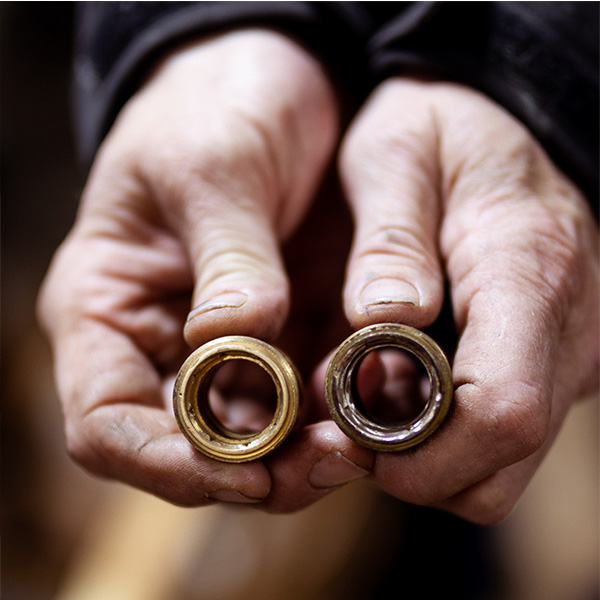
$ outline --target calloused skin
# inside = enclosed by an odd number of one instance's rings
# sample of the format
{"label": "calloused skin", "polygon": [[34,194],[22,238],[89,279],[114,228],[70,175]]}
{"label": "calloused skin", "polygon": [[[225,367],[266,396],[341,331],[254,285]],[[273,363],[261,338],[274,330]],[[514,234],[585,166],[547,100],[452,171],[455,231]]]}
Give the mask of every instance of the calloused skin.
{"label": "calloused skin", "polygon": [[[129,483],[180,505],[201,505],[218,501],[252,504],[268,511],[285,512],[307,506],[353,478],[368,477],[385,491],[405,501],[439,507],[478,523],[494,523],[508,515],[551,445],[572,402],[598,386],[598,230],[585,201],[520,123],[484,96],[456,84],[390,78],[375,90],[346,132],[341,132],[336,93],[319,63],[295,43],[272,31],[244,30],[217,36],[179,49],[166,57],[122,110],[96,157],[74,227],[54,258],[40,295],[39,314],[53,344],[59,393],[64,409],[67,444],[72,457],[92,472]],[[327,417],[322,393],[327,353],[352,329],[387,320],[424,328],[438,317],[443,298],[444,278],[448,278],[459,342],[453,364],[455,395],[452,415],[440,431],[414,451],[376,454],[349,441]],[[280,345],[307,368],[303,423],[281,447],[263,460],[235,465],[212,461],[193,449],[178,430],[170,405],[174,375],[190,350],[211,339],[228,334],[252,335]],[[337,152],[339,176],[355,225],[349,258],[342,252],[314,256],[346,217],[333,214],[314,223],[320,233],[301,237],[296,255],[314,257],[314,267],[286,272],[281,248],[303,226],[324,174]],[[344,290],[325,284],[329,267],[341,269],[347,259]],[[376,366],[362,375],[367,387],[381,377]],[[305,286],[305,298],[290,304],[291,293]]]}

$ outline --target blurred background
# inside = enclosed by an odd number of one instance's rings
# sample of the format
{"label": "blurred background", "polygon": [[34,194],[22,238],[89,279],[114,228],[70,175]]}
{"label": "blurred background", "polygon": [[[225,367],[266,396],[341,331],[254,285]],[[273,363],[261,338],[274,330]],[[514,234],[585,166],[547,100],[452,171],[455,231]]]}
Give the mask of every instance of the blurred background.
{"label": "blurred background", "polygon": [[390,584],[400,593],[423,589],[425,597],[528,600],[597,600],[599,553],[598,403],[595,397],[579,403],[571,413],[557,443],[512,516],[498,527],[481,528],[431,510],[408,506],[382,496],[364,484],[351,485],[297,515],[273,516],[227,508],[179,509],[140,492],[90,476],[71,463],[65,452],[60,409],[54,388],[50,350],[35,321],[35,296],[53,252],[71,226],[85,174],[75,160],[69,114],[69,84],[74,3],[0,2],[2,281],[2,597],[6,600],[193,600],[378,598]]}

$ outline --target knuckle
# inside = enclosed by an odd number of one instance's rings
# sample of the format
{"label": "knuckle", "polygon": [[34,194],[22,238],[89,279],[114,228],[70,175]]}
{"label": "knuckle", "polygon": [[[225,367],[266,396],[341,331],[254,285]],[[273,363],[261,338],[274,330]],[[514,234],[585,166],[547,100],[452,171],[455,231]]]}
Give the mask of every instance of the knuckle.
{"label": "knuckle", "polygon": [[[202,205],[216,197],[221,201],[254,198],[271,199],[277,196],[277,190],[281,187],[276,161],[277,154],[271,130],[259,120],[231,109],[227,113],[227,123],[207,128],[204,120],[202,129],[179,130],[175,140],[165,143],[155,143],[149,157],[145,155],[139,166],[143,180],[149,183],[156,197],[177,207],[183,202],[185,207],[192,200],[195,206]],[[235,130],[235,137],[229,134]]]}
{"label": "knuckle", "polygon": [[433,150],[436,140],[428,119],[423,119],[419,115],[399,121],[388,123],[383,126],[371,123],[371,119],[364,120],[352,129],[342,145],[340,155],[340,165],[346,177],[352,180],[354,174],[369,175],[379,178],[384,175],[388,178],[393,177],[394,181],[412,181],[421,176],[424,182],[431,181],[437,176]]}
{"label": "knuckle", "polygon": [[[576,390],[576,397],[583,399],[596,393],[600,386],[600,359],[597,335],[586,347],[588,350],[585,357],[581,360],[581,366],[582,372]],[[598,332],[598,325],[596,322],[596,326],[594,332]]]}
{"label": "knuckle", "polygon": [[50,315],[52,311],[49,295],[49,288],[50,282],[48,276],[44,281],[37,296],[35,304],[35,312],[36,318],[44,330],[48,331],[50,328],[53,320]]}
{"label": "knuckle", "polygon": [[403,494],[402,499],[414,504],[421,506],[434,506],[445,499],[445,495],[442,491],[428,483],[421,481],[417,482],[408,482],[408,490]]}
{"label": "knuckle", "polygon": [[512,512],[516,504],[516,500],[504,487],[500,485],[493,478],[473,491],[458,512],[465,518],[474,523],[481,525],[494,525],[499,523],[506,519]]}
{"label": "knuckle", "polygon": [[[102,395],[109,402],[106,406],[101,404],[90,410],[79,415],[67,415],[65,433],[68,453],[75,461],[87,470],[98,475],[113,478],[120,472],[122,462],[126,463],[140,453],[135,449],[142,446],[141,429],[128,417],[110,409],[111,405],[107,395]],[[83,392],[74,390],[72,395],[82,397]]]}
{"label": "knuckle", "polygon": [[87,461],[88,450],[85,444],[83,444],[80,436],[69,432],[68,428],[65,437],[67,453],[73,461],[83,466]]}
{"label": "knuckle", "polygon": [[77,464],[89,472],[99,475],[105,475],[91,441],[93,434],[85,424],[85,420],[74,424],[71,419],[67,418],[65,422],[65,436],[66,450],[69,457]]}
{"label": "knuckle", "polygon": [[416,227],[408,227],[401,224],[388,224],[376,228],[369,236],[364,245],[357,254],[357,259],[361,260],[376,261],[379,265],[391,260],[395,264],[410,265],[429,272],[437,272],[438,260],[431,247],[431,243],[427,237],[426,232]]}
{"label": "knuckle", "polygon": [[440,473],[434,473],[427,467],[419,466],[413,469],[400,469],[395,458],[385,457],[378,453],[375,458],[375,465],[373,472],[378,483],[384,491],[406,502],[421,506],[434,506],[444,501],[449,495],[440,483]]}
{"label": "knuckle", "polygon": [[49,331],[55,327],[59,314],[68,314],[65,303],[77,303],[77,295],[69,292],[73,282],[71,266],[73,262],[71,258],[71,243],[67,240],[60,245],[53,258],[49,269],[43,281],[37,296],[35,309],[37,319],[44,328]]}
{"label": "knuckle", "polygon": [[490,441],[498,455],[499,467],[515,463],[529,456],[541,448],[548,436],[550,425],[550,415],[540,394],[534,386],[521,386],[529,389],[521,392],[513,393],[509,392],[492,404],[492,414],[483,422],[484,429],[491,438]]}
{"label": "knuckle", "polygon": [[[442,144],[441,153],[446,168],[443,174],[442,190],[444,195],[450,202],[457,201],[462,202],[467,199],[484,198],[486,202],[497,194],[498,189],[512,191],[539,185],[541,178],[537,177],[546,166],[543,153],[528,131],[518,122],[507,114],[495,109],[491,112],[485,107],[482,113],[480,108],[471,104],[473,112],[466,110],[453,120],[453,126],[457,127],[454,135],[446,136],[446,143]],[[456,137],[461,140],[461,144],[456,144]]]}
{"label": "knuckle", "polygon": [[[95,435],[93,426],[85,425],[85,419],[76,429],[68,428],[65,436],[67,452],[70,458],[78,465],[91,474],[109,479],[120,480],[150,492],[174,505],[185,507],[198,506],[211,503],[203,494],[199,492],[197,484],[184,480],[174,482],[171,478],[158,473],[151,477],[143,471],[138,475],[133,467],[127,472],[121,473],[120,468],[116,463],[122,459],[123,444],[118,442],[115,437],[110,435],[100,439]],[[139,456],[144,448],[139,448],[136,452]]]}

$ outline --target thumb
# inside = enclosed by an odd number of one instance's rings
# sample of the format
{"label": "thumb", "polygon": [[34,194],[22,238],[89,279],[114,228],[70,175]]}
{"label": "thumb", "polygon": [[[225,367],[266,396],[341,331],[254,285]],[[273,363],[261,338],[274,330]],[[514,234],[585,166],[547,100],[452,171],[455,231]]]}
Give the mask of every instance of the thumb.
{"label": "thumb", "polygon": [[401,80],[390,80],[379,87],[361,113],[345,139],[340,158],[340,170],[346,193],[355,221],[355,236],[348,265],[344,296],[346,314],[353,326],[360,327],[383,321],[402,322],[419,328],[431,324],[439,312],[443,296],[441,271],[437,248],[439,205],[437,190],[438,173],[437,132],[430,108],[406,88]]}
{"label": "thumb", "polygon": [[190,256],[195,284],[192,299],[192,306],[184,331],[186,341],[194,348],[209,340],[224,335],[247,335],[269,340],[277,336],[287,317],[289,304],[289,286],[280,253],[277,239],[268,215],[262,212],[259,204],[241,207],[238,203],[221,198],[202,217],[186,225]]}
{"label": "thumb", "polygon": [[[279,241],[292,233],[303,219],[332,152],[337,136],[337,109],[332,88],[319,64],[292,41],[269,32],[251,31],[223,35],[175,53],[164,62],[136,98],[142,121],[137,127],[149,131],[148,151],[134,147],[135,164],[187,251],[194,280],[192,308],[184,334],[192,347],[223,334],[245,334],[267,339],[276,337],[288,313],[288,284],[279,250]],[[153,119],[149,128],[147,114]]]}

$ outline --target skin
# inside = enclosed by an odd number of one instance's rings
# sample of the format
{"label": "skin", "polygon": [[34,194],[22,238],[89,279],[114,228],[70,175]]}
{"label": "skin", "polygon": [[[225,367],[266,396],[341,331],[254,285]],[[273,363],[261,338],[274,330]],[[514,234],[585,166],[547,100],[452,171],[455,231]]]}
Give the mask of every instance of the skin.
{"label": "skin", "polygon": [[[494,523],[508,515],[552,443],[573,401],[598,386],[598,229],[582,196],[552,163],[525,128],[488,98],[460,85],[393,78],[378,86],[345,133],[340,131],[336,93],[319,63],[293,42],[273,32],[246,29],[182,47],[165,58],[120,113],[95,160],[73,229],[55,256],[40,296],[39,313],[54,348],[58,389],[64,408],[67,445],[72,456],[89,471],[135,485],[180,505],[199,505],[220,501],[247,503],[272,512],[289,512],[308,505],[350,480],[366,476],[387,492],[409,502],[439,507],[478,523]],[[440,312],[447,277],[460,340],[453,363],[455,398],[452,416],[437,434],[413,451],[393,454],[374,453],[350,442],[327,417],[322,391],[328,352],[352,330],[372,323],[394,321],[422,328],[432,323]],[[228,333],[253,335],[283,347],[301,365],[306,387],[302,423],[281,448],[261,461],[236,465],[217,463],[196,452],[179,432],[171,410],[171,389],[177,369],[192,348]],[[335,161],[355,229],[349,256],[343,232],[347,209],[330,200],[310,209],[326,169]],[[374,359],[361,371],[361,390],[380,386],[383,367]],[[243,398],[221,409],[235,423],[250,417]],[[341,290],[334,276],[345,267],[345,281]]]}

